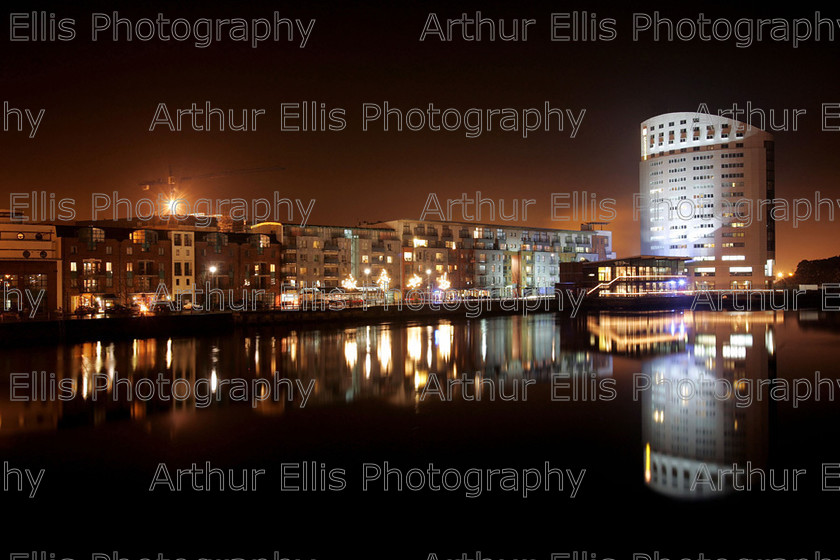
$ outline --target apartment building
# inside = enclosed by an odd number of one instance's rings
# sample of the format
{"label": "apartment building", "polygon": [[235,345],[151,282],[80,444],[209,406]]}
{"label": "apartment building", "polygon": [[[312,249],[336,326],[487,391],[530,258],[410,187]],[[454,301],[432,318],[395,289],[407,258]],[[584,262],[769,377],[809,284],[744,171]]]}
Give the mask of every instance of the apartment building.
{"label": "apartment building", "polygon": [[552,293],[559,276],[558,264],[562,262],[603,260],[616,257],[612,250],[612,232],[596,229],[600,224],[583,224],[579,231],[463,222],[442,222],[401,219],[373,225],[380,227],[387,227],[399,236],[401,247],[400,288],[404,291],[412,289],[451,289],[476,295],[504,296]]}

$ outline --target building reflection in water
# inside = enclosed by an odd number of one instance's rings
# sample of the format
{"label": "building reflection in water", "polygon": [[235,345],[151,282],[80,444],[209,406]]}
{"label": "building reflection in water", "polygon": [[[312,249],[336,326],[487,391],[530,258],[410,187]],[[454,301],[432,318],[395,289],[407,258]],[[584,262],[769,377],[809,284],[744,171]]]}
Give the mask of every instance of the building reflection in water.
{"label": "building reflection in water", "polygon": [[384,400],[393,404],[416,405],[432,374],[440,380],[467,378],[473,381],[488,379],[506,383],[525,378],[548,382],[553,372],[585,372],[598,371],[605,375],[612,374],[611,356],[587,351],[560,351],[561,330],[551,315],[536,315],[528,317],[498,317],[459,322],[441,321],[431,324],[359,326],[332,332],[318,331],[303,331],[289,334],[282,339],[283,350],[278,363],[279,374],[288,377],[297,376],[316,379],[315,392],[309,402],[354,401],[371,398]]}
{"label": "building reflection in water", "polygon": [[[151,414],[197,410],[196,392],[178,398],[153,392],[150,398],[128,398],[127,386],[137,387],[139,381],[165,380],[169,387],[207,385],[213,397],[209,407],[239,406],[226,390],[232,380],[277,379],[291,380],[313,389],[305,405],[310,406],[374,399],[405,406],[423,406],[419,398],[432,373],[441,381],[465,377],[473,381],[490,380],[507,383],[527,379],[548,383],[553,373],[612,375],[612,356],[577,345],[574,328],[556,323],[553,314],[539,314],[403,325],[386,324],[332,329],[291,331],[265,328],[220,337],[151,339],[109,342],[94,342],[49,348],[33,354],[28,348],[4,353],[1,364],[7,372],[33,372],[30,382],[47,380],[56,385],[66,382],[73,388],[73,399],[49,399],[26,403],[10,400],[8,379],[3,381],[0,396],[0,429],[3,433],[38,430],[128,418],[142,419]],[[301,402],[301,392],[281,385],[281,393],[264,400],[265,386],[252,384],[259,391],[254,408],[262,414],[279,414]],[[561,333],[565,339],[561,350]]]}
{"label": "building reflection in water", "polygon": [[[654,491],[673,497],[689,499],[703,499],[733,492],[733,476],[721,473],[734,467],[764,469],[767,463],[768,431],[770,406],[768,391],[757,386],[759,380],[775,379],[775,324],[783,321],[784,315],[772,313],[740,313],[686,312],[682,314],[652,314],[644,316],[594,316],[589,318],[589,331],[596,335],[599,348],[633,355],[648,354],[633,386],[639,390],[642,405],[644,482]],[[742,487],[746,479],[740,475],[736,481]]]}
{"label": "building reflection in water", "polygon": [[433,373],[440,381],[465,377],[473,381],[491,380],[499,384],[530,380],[548,384],[553,374],[613,376],[613,355],[641,359],[640,375],[651,381],[640,393],[643,429],[642,456],[644,484],[658,493],[681,498],[701,498],[713,495],[706,484],[691,490],[692,483],[704,467],[715,480],[721,469],[749,461],[755,468],[767,464],[769,406],[766,398],[742,406],[736,395],[715,394],[716,382],[727,382],[731,387],[775,377],[775,324],[783,319],[781,314],[686,313],[594,314],[569,322],[548,314],[400,325],[389,324],[314,330],[257,329],[219,337],[154,339],[62,346],[34,352],[22,349],[2,353],[0,364],[7,372],[42,371],[56,380],[65,380],[76,390],[73,400],[10,401],[8,377],[0,385],[0,433],[11,434],[112,421],[142,420],[156,414],[173,414],[172,422],[183,422],[201,412],[194,393],[188,398],[125,399],[118,382],[163,379],[192,386],[204,382],[212,396],[211,409],[252,405],[236,401],[226,389],[232,380],[293,380],[296,384],[265,400],[265,385],[258,386],[260,400],[253,403],[258,414],[277,415],[303,404],[299,387],[311,387],[306,407],[371,400],[418,408],[436,400],[419,400]]}

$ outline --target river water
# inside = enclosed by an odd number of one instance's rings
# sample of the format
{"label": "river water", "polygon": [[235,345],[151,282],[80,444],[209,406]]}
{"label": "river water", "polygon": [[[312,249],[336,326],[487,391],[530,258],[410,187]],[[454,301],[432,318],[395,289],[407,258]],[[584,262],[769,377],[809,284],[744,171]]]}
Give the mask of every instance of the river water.
{"label": "river water", "polygon": [[[747,556],[828,553],[834,543],[831,520],[819,509],[836,507],[840,485],[840,452],[837,448],[840,331],[835,317],[814,312],[688,312],[592,313],[573,318],[550,313],[344,327],[247,329],[217,336],[130,340],[4,350],[0,362],[4,378],[0,392],[0,451],[3,455],[9,542],[18,550],[37,550],[39,519],[57,523],[58,553],[153,554],[166,543],[179,542],[185,550],[270,556],[274,549],[289,557],[392,557],[399,551],[385,544],[397,538],[401,557],[545,557],[553,553],[577,554],[578,560],[643,554],[695,558],[699,552]],[[44,474],[36,486],[26,472]]]}

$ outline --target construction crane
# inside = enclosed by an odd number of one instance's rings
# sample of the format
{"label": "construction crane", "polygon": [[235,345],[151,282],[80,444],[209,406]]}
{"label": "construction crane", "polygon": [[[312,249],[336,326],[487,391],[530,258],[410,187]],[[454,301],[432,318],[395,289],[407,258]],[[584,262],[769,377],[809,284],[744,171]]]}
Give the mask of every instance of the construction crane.
{"label": "construction crane", "polygon": [[161,185],[168,185],[170,190],[169,199],[174,200],[176,196],[176,185],[194,180],[209,179],[239,175],[277,171],[286,169],[281,166],[275,166],[235,169],[192,176],[177,177],[173,176],[171,165],[169,169],[169,174],[166,179],[159,179],[150,180],[139,183],[143,191],[148,191],[152,186]]}

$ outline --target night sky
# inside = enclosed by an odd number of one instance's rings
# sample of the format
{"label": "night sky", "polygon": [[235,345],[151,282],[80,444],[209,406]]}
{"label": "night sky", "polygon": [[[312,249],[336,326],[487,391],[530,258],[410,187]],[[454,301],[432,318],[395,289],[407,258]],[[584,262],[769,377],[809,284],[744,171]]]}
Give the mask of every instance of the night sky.
{"label": "night sky", "polygon": [[[633,42],[633,10],[594,3],[460,3],[456,6],[423,2],[312,3],[250,2],[246,5],[175,2],[149,8],[111,3],[28,5],[5,9],[2,32],[2,100],[19,109],[46,110],[34,138],[16,130],[13,119],[1,136],[4,208],[9,206],[6,193],[41,190],[76,199],[77,218],[89,218],[91,193],[112,193],[132,199],[157,193],[161,186],[144,193],[139,183],[172,174],[182,177],[281,164],[286,170],[183,182],[188,198],[270,197],[275,190],[285,197],[317,200],[309,223],[354,225],[360,222],[420,217],[430,192],[442,201],[479,192],[496,200],[535,199],[526,216],[528,225],[576,229],[580,220],[552,220],[551,194],[584,191],[615,199],[614,248],[620,257],[639,253],[639,226],[631,211],[633,194],[638,192],[639,122],[660,113],[695,110],[704,102],[712,112],[748,103],[765,110],[806,109],[797,131],[775,132],[777,196],[786,199],[823,197],[840,198],[838,154],[840,132],[821,132],[821,103],[840,103],[836,63],[840,48],[840,26],[834,25],[835,41],[807,39],[795,49],[790,41],[764,40],[739,49],[734,38],[724,41],[655,41],[651,30]],[[116,11],[126,18],[243,18],[282,16],[316,22],[304,49],[297,33],[292,41],[264,41],[257,48],[225,37],[204,49],[192,41],[113,41],[107,31],[91,42],[91,13]],[[362,132],[362,104],[386,102],[405,111],[433,103],[440,109],[542,108],[545,104],[585,115],[575,139],[567,122],[563,132],[484,132],[479,138],[467,138],[464,131],[382,132],[381,120]],[[443,21],[477,11],[492,19],[532,18],[527,42],[418,40],[431,11]],[[208,101],[220,109],[264,109],[253,132],[149,129],[160,102],[172,111]],[[794,229],[791,221],[777,225],[778,269],[788,272],[803,258],[822,258],[840,254],[836,238],[840,209],[835,201],[835,221],[807,222]],[[72,41],[11,42],[9,13],[43,9],[75,21]],[[614,41],[551,42],[551,12],[570,13],[578,10],[613,19]],[[814,18],[817,8],[798,3],[790,13],[701,4],[670,9],[648,5],[635,11],[653,16],[696,19],[702,11],[708,18]],[[323,102],[327,109],[345,109],[343,131],[281,131],[281,103]],[[821,9],[823,18],[840,18],[840,10]]]}

